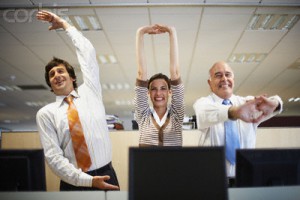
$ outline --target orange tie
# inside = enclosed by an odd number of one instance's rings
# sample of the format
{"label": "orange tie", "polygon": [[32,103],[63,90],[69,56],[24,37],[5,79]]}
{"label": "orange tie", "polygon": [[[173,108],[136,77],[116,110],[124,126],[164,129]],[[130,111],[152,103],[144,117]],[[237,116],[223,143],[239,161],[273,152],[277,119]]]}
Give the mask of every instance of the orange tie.
{"label": "orange tie", "polygon": [[69,128],[72,140],[72,142],[75,154],[78,167],[82,169],[84,172],[88,171],[88,170],[91,165],[91,159],[88,150],[86,142],[84,136],[81,124],[79,118],[77,110],[73,102],[73,97],[74,96],[70,95],[64,99],[69,105],[69,107],[67,113],[69,124]]}

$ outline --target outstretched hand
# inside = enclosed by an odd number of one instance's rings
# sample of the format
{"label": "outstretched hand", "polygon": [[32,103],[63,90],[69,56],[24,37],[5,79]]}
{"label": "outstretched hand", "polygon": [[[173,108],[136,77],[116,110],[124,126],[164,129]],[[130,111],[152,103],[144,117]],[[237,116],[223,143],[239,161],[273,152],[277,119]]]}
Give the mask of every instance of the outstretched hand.
{"label": "outstretched hand", "polygon": [[105,190],[119,190],[119,187],[108,183],[104,181],[106,181],[110,179],[110,176],[106,175],[107,176],[95,176],[93,177],[92,186],[93,187]]}
{"label": "outstretched hand", "polygon": [[51,23],[51,24],[48,28],[49,30],[53,30],[61,28],[65,29],[69,26],[70,26],[65,20],[53,13],[45,10],[40,10],[42,11],[38,11],[38,13],[36,15],[37,19],[40,20],[45,21]]}
{"label": "outstretched hand", "polygon": [[279,102],[273,99],[268,98],[264,95],[260,95],[262,96],[255,97],[255,99],[257,102],[257,109],[262,112],[263,117],[264,116],[267,116],[274,112],[277,107],[278,107],[279,103]]}
{"label": "outstretched hand", "polygon": [[255,99],[247,101],[246,103],[240,106],[236,107],[232,106],[229,111],[234,118],[243,120],[243,121],[251,123],[255,123],[259,122],[274,112],[277,107],[279,103],[278,101],[268,98],[264,95],[259,96],[255,97]]}
{"label": "outstretched hand", "polygon": [[251,123],[256,123],[260,121],[263,118],[262,111],[259,110],[257,106],[258,102],[258,100],[257,99],[253,99],[248,101],[244,104],[240,106],[236,107],[232,106],[230,109],[230,111],[234,117],[234,118],[243,120],[243,121]]}

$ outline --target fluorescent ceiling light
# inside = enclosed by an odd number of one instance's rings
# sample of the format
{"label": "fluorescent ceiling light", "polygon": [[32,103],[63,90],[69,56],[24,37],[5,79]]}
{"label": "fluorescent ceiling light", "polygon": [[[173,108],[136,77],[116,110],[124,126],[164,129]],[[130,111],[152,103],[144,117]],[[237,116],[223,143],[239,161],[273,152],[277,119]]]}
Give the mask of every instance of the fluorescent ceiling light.
{"label": "fluorescent ceiling light", "polygon": [[107,58],[105,58],[107,57],[103,55],[99,55],[98,57],[100,61],[101,64],[107,64],[108,62]]}
{"label": "fluorescent ceiling light", "polygon": [[290,30],[299,19],[299,15],[277,14],[255,14],[251,19],[248,25],[247,29],[250,30]]}
{"label": "fluorescent ceiling light", "polygon": [[22,91],[22,89],[16,85],[9,85],[11,86],[5,85],[0,85],[0,91]]}
{"label": "fluorescent ceiling light", "polygon": [[94,30],[101,30],[101,28],[99,23],[96,18],[97,17],[92,16],[88,16],[89,21],[91,24]]}
{"label": "fluorescent ceiling light", "polygon": [[244,61],[246,57],[244,54],[241,54],[237,60],[237,61],[241,63],[244,62]]}
{"label": "fluorescent ceiling light", "polygon": [[236,58],[236,56],[234,54],[231,56],[229,56],[231,57],[227,60],[231,63],[235,62]]}
{"label": "fluorescent ceiling light", "polygon": [[115,104],[120,106],[125,105],[130,106],[128,105],[133,105],[133,101],[131,100],[115,100]]}
{"label": "fluorescent ceiling light", "polygon": [[296,102],[300,101],[300,97],[294,98],[296,97],[293,97],[291,98],[287,101],[292,102]]}
{"label": "fluorescent ceiling light", "polygon": [[115,104],[117,105],[121,105],[121,102],[119,100],[115,100]]}
{"label": "fluorescent ceiling light", "polygon": [[266,55],[267,54],[256,54],[255,57],[255,62],[259,63],[263,61],[265,59]]}
{"label": "fluorescent ceiling light", "polygon": [[0,90],[5,91],[7,90],[4,86],[0,86]]}
{"label": "fluorescent ceiling light", "polygon": [[254,62],[256,56],[252,54],[252,55],[249,56],[246,61],[247,62],[249,63]]}
{"label": "fluorescent ceiling light", "polygon": [[274,16],[270,15],[266,15],[263,20],[261,24],[259,29],[266,29],[268,26],[270,22],[272,17]]}
{"label": "fluorescent ceiling light", "polygon": [[21,121],[17,120],[11,120],[7,119],[2,121],[7,124],[18,123]]}
{"label": "fluorescent ceiling light", "polygon": [[89,30],[89,29],[86,23],[82,17],[78,16],[74,16],[75,21],[76,21],[78,26],[79,26],[81,30]]}
{"label": "fluorescent ceiling light", "polygon": [[[84,15],[80,16],[78,15],[70,16],[62,15],[64,16],[60,16],[64,19],[73,26],[74,26],[78,29],[84,31],[97,30],[97,31],[102,29],[98,20],[96,16],[90,15]],[[58,29],[61,30],[63,29]]]}
{"label": "fluorescent ceiling light", "polygon": [[22,89],[20,87],[16,86],[12,86],[12,88],[16,91],[22,91]]}
{"label": "fluorescent ceiling light", "polygon": [[113,84],[109,84],[109,89],[111,90],[115,90],[116,88],[117,87]]}
{"label": "fluorescent ceiling light", "polygon": [[108,56],[110,63],[114,64],[117,63],[117,60],[114,55],[108,55]]}
{"label": "fluorescent ceiling light", "polygon": [[25,102],[26,105],[30,107],[42,107],[50,103],[47,102],[43,102],[39,101],[36,102],[32,101],[29,101]]}
{"label": "fluorescent ceiling light", "polygon": [[299,19],[300,18],[299,15],[294,15],[296,16],[291,17],[288,21],[284,27],[284,29],[291,29],[294,25]]}
{"label": "fluorescent ceiling light", "polygon": [[251,20],[248,26],[248,29],[253,30],[257,23],[259,19],[259,15],[254,15]]}
{"label": "fluorescent ceiling light", "polygon": [[5,86],[7,90],[11,91],[15,91],[14,90],[11,86]]}
{"label": "fluorescent ceiling light", "polygon": [[129,89],[130,87],[131,86],[127,83],[124,84],[124,89]]}
{"label": "fluorescent ceiling light", "polygon": [[123,89],[123,85],[119,83],[117,83],[116,86],[117,89],[119,90]]}
{"label": "fluorescent ceiling light", "polygon": [[99,55],[98,57],[100,64],[116,64],[117,62],[117,60],[114,55]]}
{"label": "fluorescent ceiling light", "polygon": [[231,63],[260,63],[266,56],[266,54],[250,53],[237,53],[239,54],[234,54],[229,57],[228,62]]}
{"label": "fluorescent ceiling light", "polygon": [[126,90],[130,89],[130,87],[128,83],[123,84],[121,83],[113,84],[115,83],[103,83],[102,86],[103,89],[106,90]]}
{"label": "fluorescent ceiling light", "polygon": [[286,16],[282,15],[281,16],[280,15],[272,26],[271,29],[278,29],[281,24],[283,23],[286,18]]}

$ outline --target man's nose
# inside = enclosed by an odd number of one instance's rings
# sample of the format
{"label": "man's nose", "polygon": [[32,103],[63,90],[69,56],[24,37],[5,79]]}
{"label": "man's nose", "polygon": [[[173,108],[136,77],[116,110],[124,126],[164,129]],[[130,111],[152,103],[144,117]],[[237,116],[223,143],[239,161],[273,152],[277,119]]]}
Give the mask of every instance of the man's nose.
{"label": "man's nose", "polygon": [[56,78],[58,78],[59,77],[59,73],[57,72],[55,72],[53,77]]}
{"label": "man's nose", "polygon": [[221,80],[227,80],[227,78],[225,74],[223,74],[221,78]]}

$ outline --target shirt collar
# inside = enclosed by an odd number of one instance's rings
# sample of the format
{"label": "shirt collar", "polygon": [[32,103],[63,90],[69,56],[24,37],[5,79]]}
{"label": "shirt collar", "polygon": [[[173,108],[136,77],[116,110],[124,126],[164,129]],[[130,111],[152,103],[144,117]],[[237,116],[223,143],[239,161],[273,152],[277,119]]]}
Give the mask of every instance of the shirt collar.
{"label": "shirt collar", "polygon": [[151,107],[150,109],[152,113],[155,120],[159,126],[162,126],[165,122],[167,118],[169,111],[169,110],[171,108],[167,107],[167,111],[166,112],[161,120],[160,119],[156,112],[154,108]]}
{"label": "shirt collar", "polygon": [[72,95],[76,98],[80,97],[78,93],[74,90],[70,93],[70,94],[66,96],[64,95],[56,96],[56,102],[58,102],[60,106],[61,105],[62,105],[63,102],[65,97],[66,97],[70,95]]}
{"label": "shirt collar", "polygon": [[[216,95],[217,94],[212,93],[211,96],[215,102],[222,104],[224,99],[223,99]],[[234,96],[233,93],[229,99],[233,105],[235,102],[235,94]]]}

